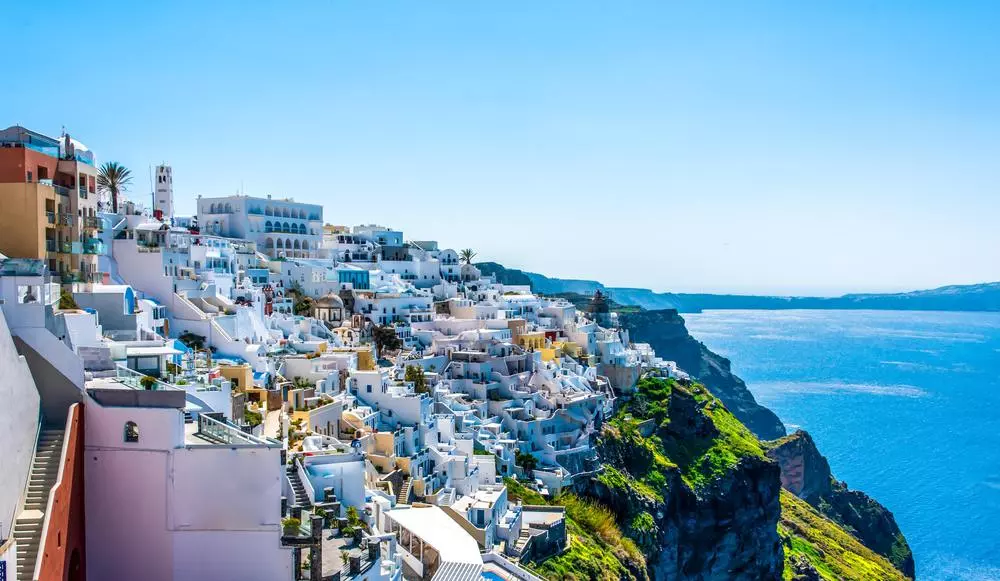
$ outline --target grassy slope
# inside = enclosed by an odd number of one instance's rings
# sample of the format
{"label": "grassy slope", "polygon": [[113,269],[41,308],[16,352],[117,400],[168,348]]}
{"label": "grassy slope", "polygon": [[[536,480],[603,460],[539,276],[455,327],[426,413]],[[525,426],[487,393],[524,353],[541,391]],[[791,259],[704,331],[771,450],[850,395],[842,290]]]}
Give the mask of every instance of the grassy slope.
{"label": "grassy slope", "polygon": [[817,570],[824,579],[849,581],[886,580],[907,580],[888,560],[864,546],[854,537],[823,516],[806,503],[783,489],[781,495],[782,510],[779,533],[784,543],[785,553],[785,579],[792,579],[791,563],[794,558],[804,558]]}
{"label": "grassy slope", "polygon": [[[644,571],[646,560],[633,541],[623,535],[615,520],[614,515],[606,508],[594,502],[571,495],[563,495],[551,503],[565,506],[567,511],[567,529],[569,540],[569,547],[560,554],[549,558],[540,563],[524,563],[537,574],[546,579],[577,580],[599,580],[638,579],[632,571]],[[520,500],[525,504],[543,505],[548,504],[542,496],[515,480],[507,478],[508,495],[511,500]]]}

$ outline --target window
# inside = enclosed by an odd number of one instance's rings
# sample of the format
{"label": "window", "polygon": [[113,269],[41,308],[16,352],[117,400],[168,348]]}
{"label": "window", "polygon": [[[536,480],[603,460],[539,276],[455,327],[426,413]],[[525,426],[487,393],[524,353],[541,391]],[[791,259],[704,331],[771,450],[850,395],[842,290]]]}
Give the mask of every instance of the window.
{"label": "window", "polygon": [[366,389],[367,393],[371,393],[372,391],[372,386],[371,384],[367,384]]}
{"label": "window", "polygon": [[133,421],[129,421],[125,423],[124,430],[124,443],[139,443],[139,429],[137,424]]}

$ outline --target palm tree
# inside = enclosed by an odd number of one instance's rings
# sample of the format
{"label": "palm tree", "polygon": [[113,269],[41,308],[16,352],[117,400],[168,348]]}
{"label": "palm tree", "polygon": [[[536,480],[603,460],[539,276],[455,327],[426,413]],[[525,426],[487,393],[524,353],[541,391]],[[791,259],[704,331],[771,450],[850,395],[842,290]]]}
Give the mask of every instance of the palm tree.
{"label": "palm tree", "polygon": [[97,182],[99,191],[110,195],[111,201],[112,213],[118,213],[118,195],[127,191],[132,179],[130,170],[117,162],[107,162],[100,168]]}
{"label": "palm tree", "polygon": [[477,256],[477,253],[470,248],[462,250],[459,254],[460,262],[467,264],[472,264],[472,260]]}

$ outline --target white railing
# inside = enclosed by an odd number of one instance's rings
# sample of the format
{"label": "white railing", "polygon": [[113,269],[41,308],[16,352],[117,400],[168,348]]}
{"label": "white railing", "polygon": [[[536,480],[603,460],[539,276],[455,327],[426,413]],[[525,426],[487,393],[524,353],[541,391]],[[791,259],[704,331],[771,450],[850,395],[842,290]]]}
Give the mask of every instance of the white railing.
{"label": "white railing", "polygon": [[261,446],[272,445],[268,441],[249,434],[238,428],[210,417],[203,413],[199,415],[198,432],[229,445],[246,445]]}

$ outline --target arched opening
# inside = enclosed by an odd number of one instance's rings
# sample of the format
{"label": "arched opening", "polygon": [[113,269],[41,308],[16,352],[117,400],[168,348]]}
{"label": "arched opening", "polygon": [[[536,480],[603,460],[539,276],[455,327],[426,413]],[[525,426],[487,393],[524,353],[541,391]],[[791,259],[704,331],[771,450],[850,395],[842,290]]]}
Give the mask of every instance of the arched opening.
{"label": "arched opening", "polygon": [[277,240],[276,248],[280,249],[284,249],[283,242],[279,237]]}
{"label": "arched opening", "polygon": [[282,217],[286,218],[290,217],[290,214],[288,208],[283,208],[282,213]]}
{"label": "arched opening", "polygon": [[265,209],[265,215],[268,216],[272,216],[274,215],[273,208],[270,206],[266,206]]}
{"label": "arched opening", "polygon": [[271,221],[270,222],[269,220],[265,222],[265,233],[269,233],[273,231],[273,227]]}
{"label": "arched opening", "polygon": [[283,225],[282,232],[289,233],[291,232],[290,226],[288,222],[284,222]]}
{"label": "arched opening", "polygon": [[140,435],[138,425],[133,421],[129,421],[125,423],[124,430],[124,442],[129,443],[138,443]]}
{"label": "arched opening", "polygon": [[273,249],[274,247],[274,239],[270,237],[266,239],[265,246],[266,249]]}
{"label": "arched opening", "polygon": [[295,240],[293,244],[293,249],[297,250],[302,249],[298,240]]}

